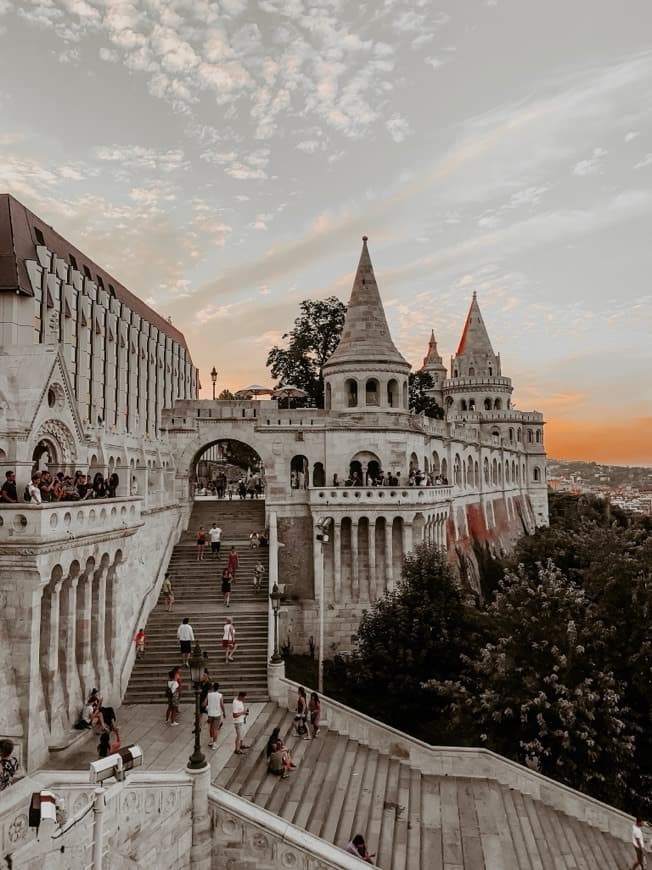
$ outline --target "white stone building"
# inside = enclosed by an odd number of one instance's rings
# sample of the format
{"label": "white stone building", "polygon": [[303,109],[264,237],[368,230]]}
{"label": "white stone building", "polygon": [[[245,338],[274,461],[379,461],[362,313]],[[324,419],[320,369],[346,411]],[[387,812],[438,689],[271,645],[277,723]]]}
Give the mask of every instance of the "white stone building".
{"label": "white stone building", "polygon": [[[440,545],[472,577],[474,546],[506,550],[517,535],[547,521],[543,417],[511,408],[512,385],[490,343],[475,296],[448,376],[432,336],[423,369],[433,374],[435,398],[447,411],[443,421],[408,412],[409,366],[391,339],[367,246],[364,241],[341,342],[325,367],[325,409],[280,410],[274,401],[198,401],[198,377],[182,334],[13,198],[0,195],[0,468],[17,470],[19,503],[0,506],[0,639],[2,646],[0,734],[17,741],[29,765],[37,764],[62,737],[78,713],[83,694],[99,682],[116,701],[123,696],[133,661],[133,634],[154,606],[172,546],[189,521],[196,465],[208,447],[230,438],[247,444],[259,454],[265,470],[267,521],[271,532],[270,579],[286,584],[292,598],[283,629],[300,649],[317,631],[320,590],[323,582],[328,647],[347,648],[363,609],[398,582],[403,556],[424,540]],[[31,506],[20,500],[33,466],[117,474],[121,478],[116,499]],[[411,468],[446,481],[437,485],[409,486]],[[332,521],[328,543],[317,541],[317,527],[325,518]],[[382,470],[393,485],[367,485]],[[357,476],[359,486],[334,485],[334,474],[342,484],[351,475]]]}

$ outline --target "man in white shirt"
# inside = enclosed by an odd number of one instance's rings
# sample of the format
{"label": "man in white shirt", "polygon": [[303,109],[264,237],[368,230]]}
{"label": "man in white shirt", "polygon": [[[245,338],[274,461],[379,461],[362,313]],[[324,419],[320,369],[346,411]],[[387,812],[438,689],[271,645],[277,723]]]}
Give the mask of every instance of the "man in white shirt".
{"label": "man in white shirt", "polygon": [[189,619],[186,617],[179,626],[176,634],[180,644],[180,651],[182,662],[185,666],[189,666],[188,661],[192,649],[191,644],[195,640],[193,630],[189,623]]}
{"label": "man in white shirt", "polygon": [[209,531],[209,537],[211,545],[211,550],[213,558],[219,558],[219,556],[221,545],[221,539],[222,531],[214,521]]}
{"label": "man in white shirt", "polygon": [[246,692],[240,691],[232,703],[232,713],[235,729],[235,754],[243,754],[243,750],[247,748],[243,743],[244,729],[246,718],[249,713],[249,709],[245,702]]}
{"label": "man in white shirt", "polygon": [[222,726],[225,715],[225,710],[223,696],[219,689],[219,682],[212,683],[212,691],[209,691],[206,697],[206,709],[208,721],[210,737],[209,748],[214,748],[216,744],[218,731]]}
{"label": "man in white shirt", "polygon": [[643,820],[637,817],[632,829],[632,841],[636,855],[636,861],[632,866],[632,870],[645,867],[645,847],[642,830]]}
{"label": "man in white shirt", "polygon": [[40,473],[36,472],[32,476],[31,482],[28,486],[28,490],[30,498],[30,504],[37,505],[42,504],[42,498],[39,486],[40,478]]}

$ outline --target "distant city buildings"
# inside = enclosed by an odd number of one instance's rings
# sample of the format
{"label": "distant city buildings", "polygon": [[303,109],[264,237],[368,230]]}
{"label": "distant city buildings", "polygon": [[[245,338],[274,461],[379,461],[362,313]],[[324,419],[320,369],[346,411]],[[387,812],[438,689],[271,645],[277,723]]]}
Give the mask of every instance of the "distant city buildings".
{"label": "distant city buildings", "polygon": [[547,465],[548,485],[554,491],[581,493],[590,493],[608,500],[614,505],[626,510],[645,515],[652,515],[652,468],[604,465],[589,462],[549,460]]}

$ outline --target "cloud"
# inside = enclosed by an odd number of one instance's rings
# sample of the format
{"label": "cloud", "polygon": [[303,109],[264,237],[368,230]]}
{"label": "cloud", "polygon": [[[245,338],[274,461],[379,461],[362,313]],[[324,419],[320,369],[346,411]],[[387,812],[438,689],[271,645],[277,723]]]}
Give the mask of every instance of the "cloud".
{"label": "cloud", "polygon": [[652,165],[652,152],[647,154],[639,161],[634,165],[634,169],[638,169],[645,168]]}
{"label": "cloud", "polygon": [[112,145],[110,146],[99,146],[94,149],[94,157],[100,161],[118,163],[122,170],[127,169],[149,170],[155,172],[169,173],[188,170],[190,165],[181,149],[170,149],[166,151],[162,151],[138,145]]}
{"label": "cloud", "polygon": [[629,131],[625,134],[624,139],[625,143],[628,143],[635,140],[640,134],[639,131]]}
{"label": "cloud", "polygon": [[604,157],[609,153],[604,148],[595,147],[590,158],[582,160],[575,164],[573,170],[573,174],[579,176],[586,176],[593,175],[601,171]]}
{"label": "cloud", "polygon": [[399,143],[403,142],[410,132],[410,127],[408,121],[401,116],[395,115],[394,117],[389,119],[386,123],[387,128],[390,135],[394,142]]}

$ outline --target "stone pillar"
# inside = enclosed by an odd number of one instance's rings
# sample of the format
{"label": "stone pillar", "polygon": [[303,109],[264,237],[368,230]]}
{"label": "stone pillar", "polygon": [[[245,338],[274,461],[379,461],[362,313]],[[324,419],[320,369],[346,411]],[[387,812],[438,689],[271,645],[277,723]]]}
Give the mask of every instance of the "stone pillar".
{"label": "stone pillar", "polygon": [[80,684],[76,654],[77,640],[77,592],[80,574],[72,574],[66,579],[67,605],[64,616],[65,622],[64,654],[65,660],[65,692],[67,697],[68,715],[69,720],[76,721],[74,717],[79,715],[80,710],[83,699]]}
{"label": "stone pillar", "polygon": [[80,578],[80,585],[78,589],[77,602],[78,607],[77,618],[77,663],[83,694],[88,695],[92,687],[97,686],[93,660],[91,640],[92,616],[92,598],[94,567],[90,567]]}
{"label": "stone pillar", "polygon": [[360,597],[359,568],[358,528],[358,519],[351,519],[351,596],[353,601],[358,601]]}
{"label": "stone pillar", "polygon": [[[274,584],[278,584],[278,544],[277,515],[275,511],[270,511],[268,520],[269,524],[269,591],[273,589]],[[268,652],[267,657],[269,662],[274,650],[274,616],[270,601],[268,600]]]}
{"label": "stone pillar", "polygon": [[63,685],[59,663],[59,652],[61,640],[60,625],[60,594],[63,581],[63,576],[53,585],[51,594],[50,605],[49,648],[47,652],[47,684],[48,714],[53,735],[65,727],[67,720],[65,708]]}
{"label": "stone pillar", "polygon": [[392,518],[386,518],[385,529],[385,557],[386,591],[390,591],[394,589],[393,572],[393,542],[392,538],[393,526]]}
{"label": "stone pillar", "polygon": [[413,524],[405,520],[403,522],[403,555],[406,556],[413,551]]}
{"label": "stone pillar", "polygon": [[375,517],[369,518],[368,529],[368,553],[369,575],[369,600],[373,601],[377,598],[376,581],[376,522]]}
{"label": "stone pillar", "polygon": [[313,520],[312,548],[313,550],[313,597],[315,601],[319,600],[321,593],[319,588],[321,583],[323,588],[323,563],[322,544],[318,542],[316,536],[320,531],[317,525],[317,519],[316,516]]}
{"label": "stone pillar", "polygon": [[190,777],[192,781],[192,807],[191,811],[192,827],[192,843],[190,853],[190,870],[210,870],[212,857],[211,838],[211,819],[209,811],[208,794],[211,778],[211,768],[207,762],[206,767],[196,770],[186,767],[185,771]]}
{"label": "stone pillar", "polygon": [[333,570],[334,596],[335,602],[340,602],[342,595],[342,582],[341,559],[341,520],[335,520],[332,527],[333,535]]}
{"label": "stone pillar", "polygon": [[97,594],[97,606],[93,616],[96,627],[94,634],[95,641],[93,655],[100,690],[105,693],[108,689],[109,679],[109,671],[106,652],[106,596],[107,574],[110,567],[108,563],[102,565],[96,574]]}
{"label": "stone pillar", "polygon": [[282,660],[280,663],[274,663],[268,662],[267,669],[268,694],[271,701],[275,702],[283,706],[287,706],[287,687],[282,681],[285,677],[285,664]]}

